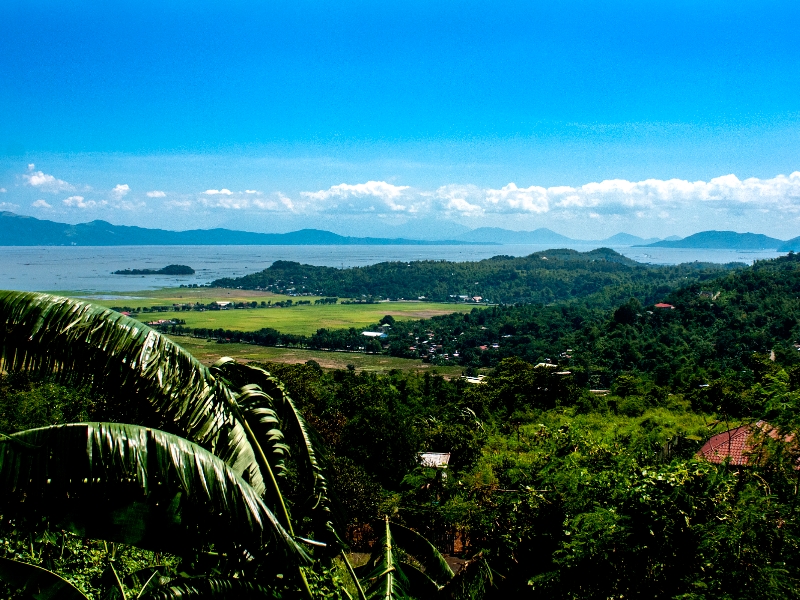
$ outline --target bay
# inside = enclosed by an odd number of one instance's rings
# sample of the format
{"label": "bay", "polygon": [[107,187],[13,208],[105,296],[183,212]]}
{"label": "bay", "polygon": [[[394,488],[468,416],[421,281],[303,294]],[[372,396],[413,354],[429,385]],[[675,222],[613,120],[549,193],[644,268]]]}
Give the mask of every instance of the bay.
{"label": "bay", "polygon": [[[52,246],[0,247],[0,288],[27,291],[66,291],[84,293],[118,292],[124,293],[190,284],[205,284],[222,277],[236,277],[266,269],[276,260],[290,260],[308,264],[341,268],[368,265],[386,261],[440,260],[457,261],[476,261],[498,255],[524,256],[552,248],[544,245],[448,246],[294,246],[136,246],[90,247]],[[750,264],[754,261],[780,256],[776,251],[752,251],[626,247],[613,247],[617,252],[639,262],[655,264],[674,264],[697,261],[719,263],[739,262]],[[185,264],[196,270],[193,276],[170,276],[158,275],[138,276],[112,275],[113,271],[123,269],[159,269],[169,264]],[[578,251],[590,251],[593,246],[573,246]]]}

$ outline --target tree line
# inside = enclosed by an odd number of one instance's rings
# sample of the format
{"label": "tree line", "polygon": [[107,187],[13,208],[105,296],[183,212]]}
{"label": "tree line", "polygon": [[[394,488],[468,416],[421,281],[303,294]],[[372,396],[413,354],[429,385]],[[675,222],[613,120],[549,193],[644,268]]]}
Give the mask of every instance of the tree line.
{"label": "tree line", "polygon": [[598,249],[583,253],[572,250],[550,250],[523,257],[499,256],[475,262],[422,261],[404,262],[386,262],[367,266],[342,269],[308,265],[290,261],[276,261],[266,270],[236,278],[223,278],[212,283],[217,287],[264,290],[279,293],[302,293],[353,298],[425,299],[440,302],[461,302],[460,295],[469,299],[481,297],[481,302],[497,304],[532,303],[547,304],[592,296],[605,301],[607,305],[627,300],[630,296],[641,297],[644,302],[688,281],[701,281],[744,266],[738,263],[723,265],[704,263],[690,263],[674,266],[649,265],[638,263],[609,249]]}

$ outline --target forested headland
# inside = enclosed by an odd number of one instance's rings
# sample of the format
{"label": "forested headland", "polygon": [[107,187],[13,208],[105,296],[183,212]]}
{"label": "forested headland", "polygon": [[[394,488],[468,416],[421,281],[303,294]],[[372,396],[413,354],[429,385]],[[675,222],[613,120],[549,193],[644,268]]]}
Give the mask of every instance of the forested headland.
{"label": "forested headland", "polygon": [[644,304],[654,300],[658,295],[686,282],[711,278],[725,271],[745,267],[739,263],[720,265],[708,263],[690,263],[673,266],[640,264],[604,247],[584,253],[566,249],[538,252],[525,257],[499,256],[475,262],[424,261],[402,262],[386,262],[367,266],[342,269],[307,265],[289,261],[275,261],[268,269],[238,278],[225,278],[214,281],[212,286],[264,290],[280,293],[310,294],[348,298],[366,297],[416,300],[420,298],[441,302],[469,300],[480,296],[480,301],[493,304],[558,302],[602,294],[593,300],[607,306],[638,296]]}

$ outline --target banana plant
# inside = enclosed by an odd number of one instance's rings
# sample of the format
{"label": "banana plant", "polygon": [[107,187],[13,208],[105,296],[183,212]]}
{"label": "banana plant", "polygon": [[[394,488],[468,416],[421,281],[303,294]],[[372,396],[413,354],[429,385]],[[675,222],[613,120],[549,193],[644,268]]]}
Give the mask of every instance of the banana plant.
{"label": "banana plant", "polygon": [[[282,431],[286,425],[308,474],[308,499],[296,506],[310,510],[325,542],[316,545],[333,554],[339,550],[338,538],[331,523],[327,486],[307,427],[286,391],[266,371],[240,368],[225,359],[210,370],[166,337],[138,321],[88,302],[44,294],[21,292],[0,292],[0,371],[22,370],[75,385],[89,385],[107,398],[107,410],[135,416],[138,423],[174,433],[214,454],[255,491],[290,537],[295,536],[292,519],[279,484],[283,458],[289,450]],[[306,596],[311,596],[302,569],[297,572]],[[267,388],[262,390],[248,375]]]}
{"label": "banana plant", "polygon": [[[285,567],[308,565],[312,562],[303,548],[281,525],[257,493],[224,462],[199,446],[169,433],[138,426],[113,423],[79,423],[28,430],[0,438],[0,510],[6,518],[34,520],[45,517],[51,524],[86,537],[119,542],[188,557],[207,550],[226,557],[226,570],[250,576],[242,580],[208,582],[205,578],[173,584],[174,591],[159,591],[183,597],[198,588],[197,598],[213,588],[216,596],[240,597],[263,589],[257,583]],[[9,575],[8,560],[0,565],[0,577],[20,587],[41,586],[40,581],[62,594],[75,592],[39,567],[25,566],[15,582]],[[19,586],[20,578],[25,577],[25,586]]]}
{"label": "banana plant", "polygon": [[56,574],[44,568],[5,558],[0,557],[0,580],[9,584],[16,590],[21,590],[24,594],[37,598],[46,598],[50,600],[88,600],[85,594],[68,581]]}
{"label": "banana plant", "polygon": [[[464,589],[464,576],[455,576],[439,552],[419,534],[386,519],[384,536],[367,566],[370,571],[361,583],[348,563],[331,517],[331,499],[314,435],[282,385],[265,370],[224,358],[209,369],[172,341],[138,321],[84,301],[37,293],[0,292],[0,371],[23,370],[71,384],[88,385],[105,396],[108,410],[137,417],[137,425],[86,423],[31,430],[0,439],[0,504],[4,517],[33,512],[80,535],[184,554],[213,545],[216,556],[223,556],[235,578],[213,577],[174,580],[165,585],[149,585],[143,598],[262,597],[272,588],[246,576],[295,569],[300,593],[312,597],[301,566],[311,562],[301,543],[310,543],[332,557],[338,551],[354,578],[360,599],[453,596],[455,581]],[[318,542],[298,537],[279,483],[288,453],[294,451],[306,497],[292,509],[311,516]],[[28,570],[33,582],[49,578],[38,570]]]}
{"label": "banana plant", "polygon": [[[384,523],[384,531],[369,561],[357,570],[362,577],[362,585],[367,588],[365,596],[369,600],[380,598],[390,599],[419,598],[434,598],[455,575],[443,557],[433,545],[421,535],[397,523],[391,523],[386,516]],[[413,557],[415,564],[410,563],[408,557]]]}
{"label": "banana plant", "polygon": [[367,600],[399,600],[409,598],[420,600],[476,600],[484,597],[485,593],[493,584],[492,572],[485,560],[479,555],[467,563],[458,574],[454,573],[441,553],[422,535],[398,523],[393,523],[385,516],[383,534],[368,562],[356,570],[362,577],[362,584],[368,589],[363,597]]}
{"label": "banana plant", "polygon": [[261,495],[265,495],[264,465],[260,465],[253,445],[258,442],[248,435],[236,411],[234,392],[212,375],[211,371],[173,342],[142,323],[111,310],[78,300],[36,293],[16,292],[0,292],[0,368],[8,372],[20,370],[78,385],[86,384],[118,401],[121,409],[137,414],[148,425],[176,433],[202,446],[224,460]]}
{"label": "banana plant", "polygon": [[41,515],[54,525],[86,537],[124,543],[185,556],[209,544],[237,560],[277,554],[291,563],[307,566],[311,562],[304,549],[282,526],[254,489],[221,460],[195,444],[172,434],[139,426],[114,423],[77,423],[28,430],[0,438],[0,504],[3,516],[30,518]]}

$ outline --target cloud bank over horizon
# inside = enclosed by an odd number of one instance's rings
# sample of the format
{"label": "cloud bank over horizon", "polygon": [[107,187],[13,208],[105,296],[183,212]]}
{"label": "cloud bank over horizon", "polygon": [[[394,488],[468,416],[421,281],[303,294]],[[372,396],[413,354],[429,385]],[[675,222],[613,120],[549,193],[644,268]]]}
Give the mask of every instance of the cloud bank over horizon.
{"label": "cloud bank over horizon", "polygon": [[[9,184],[5,206],[27,206],[30,214],[41,217],[52,216],[107,218],[128,224],[124,213],[159,214],[162,221],[180,224],[189,213],[196,220],[202,217],[211,226],[228,219],[228,215],[267,215],[277,224],[282,219],[316,219],[322,222],[335,221],[340,230],[350,222],[361,223],[368,219],[406,223],[425,220],[453,221],[468,226],[490,225],[522,230],[534,222],[546,227],[555,223],[594,223],[598,226],[635,228],[637,222],[659,222],[665,226],[680,227],[693,220],[706,229],[716,227],[699,217],[713,213],[723,220],[752,224],[775,221],[795,228],[800,222],[800,171],[768,178],[740,178],[731,173],[707,180],[665,179],[647,179],[636,181],[609,179],[572,186],[521,185],[513,181],[498,187],[484,187],[469,183],[451,183],[430,189],[375,179],[359,183],[338,183],[322,189],[287,192],[281,190],[263,191],[246,186],[222,186],[201,191],[166,192],[147,187],[139,189],[126,183],[103,191],[89,186],[69,183],[30,164],[26,172],[18,174],[16,187]],[[35,194],[29,201],[24,202],[24,193]],[[41,194],[49,194],[54,200],[45,200]]]}

